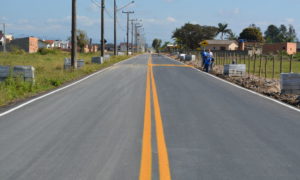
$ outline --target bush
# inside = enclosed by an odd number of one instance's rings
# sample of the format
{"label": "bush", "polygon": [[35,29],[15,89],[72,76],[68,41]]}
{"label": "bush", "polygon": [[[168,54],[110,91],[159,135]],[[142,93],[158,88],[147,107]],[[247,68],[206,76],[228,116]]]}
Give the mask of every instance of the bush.
{"label": "bush", "polygon": [[42,55],[53,54],[58,54],[60,50],[58,49],[54,49],[40,48],[38,51],[38,53]]}
{"label": "bush", "polygon": [[11,53],[14,54],[21,55],[26,53],[24,50],[19,48],[20,47],[15,46],[11,46],[10,50],[11,48]]}

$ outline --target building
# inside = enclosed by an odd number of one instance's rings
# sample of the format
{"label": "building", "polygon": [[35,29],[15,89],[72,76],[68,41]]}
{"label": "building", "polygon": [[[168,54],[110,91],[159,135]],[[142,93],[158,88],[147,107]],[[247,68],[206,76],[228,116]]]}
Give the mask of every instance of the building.
{"label": "building", "polygon": [[298,53],[297,52],[297,43],[289,42],[284,42],[282,43],[265,44],[263,46],[263,53],[266,54],[275,54],[280,52],[283,51],[290,55]]}
{"label": "building", "polygon": [[83,51],[85,52],[83,53],[93,53],[98,52],[99,46],[97,44],[93,44],[91,45],[87,45],[85,46]]}
{"label": "building", "polygon": [[43,41],[47,44],[46,48],[54,48],[55,47],[54,40],[45,40]]}
{"label": "building", "polygon": [[242,40],[240,40],[239,45],[238,51],[239,49],[239,51],[243,51],[247,54],[251,56],[256,54],[257,55],[261,55],[263,52],[263,43],[259,42],[245,42]]}
{"label": "building", "polygon": [[208,49],[210,49],[214,51],[218,50],[225,51],[234,51],[238,49],[238,47],[239,47],[237,42],[233,40],[207,40],[205,41],[207,44],[205,48]]}
{"label": "building", "polygon": [[46,43],[46,42],[42,40],[38,40],[38,47],[39,49],[43,48],[47,48],[48,47],[48,43]]}
{"label": "building", "polygon": [[[126,42],[124,43],[120,43],[120,48],[118,49],[122,52],[126,52],[127,50],[127,43]],[[129,43],[129,51],[131,51],[131,47],[132,47],[131,43]]]}
{"label": "building", "polygon": [[105,45],[105,49],[108,51],[114,51],[114,44],[110,43],[106,44]]}
{"label": "building", "polygon": [[297,42],[297,52],[300,52],[300,42]]}
{"label": "building", "polygon": [[20,38],[12,40],[9,44],[6,45],[8,45],[8,49],[12,49],[14,47],[24,50],[25,52],[32,53],[36,53],[38,51],[39,47],[38,38],[32,37],[27,37],[25,38]]}

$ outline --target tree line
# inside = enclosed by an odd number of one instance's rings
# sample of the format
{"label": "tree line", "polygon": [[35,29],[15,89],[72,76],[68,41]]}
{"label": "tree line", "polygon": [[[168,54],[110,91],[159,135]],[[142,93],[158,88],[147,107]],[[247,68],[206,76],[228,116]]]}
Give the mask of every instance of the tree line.
{"label": "tree line", "polygon": [[[220,23],[216,26],[203,26],[198,24],[186,23],[181,27],[176,29],[172,34],[172,38],[175,42],[181,49],[192,50],[199,48],[199,43],[204,40],[208,40],[215,39],[219,34],[221,40],[241,40],[249,42],[273,43],[284,42],[298,42],[297,35],[295,29],[292,25],[287,26],[282,24],[278,27],[272,24],[268,26],[268,27],[263,34],[262,29],[254,24],[252,24],[242,30],[242,32],[238,35],[234,33],[229,27],[228,23]],[[165,48],[169,42],[165,42],[165,43],[162,47],[160,38],[153,41],[154,49]]]}

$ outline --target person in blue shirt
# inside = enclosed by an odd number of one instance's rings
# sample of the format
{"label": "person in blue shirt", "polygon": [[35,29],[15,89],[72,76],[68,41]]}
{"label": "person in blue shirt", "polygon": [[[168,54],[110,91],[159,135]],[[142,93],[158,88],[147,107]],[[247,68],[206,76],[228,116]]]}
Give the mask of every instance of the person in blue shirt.
{"label": "person in blue shirt", "polygon": [[209,72],[210,66],[211,66],[213,57],[208,53],[210,52],[206,52],[205,55],[204,60],[205,58],[204,64],[204,68],[205,72]]}
{"label": "person in blue shirt", "polygon": [[201,53],[202,63],[202,68],[204,68],[205,62],[206,59],[208,54],[206,54],[208,53],[203,50]]}

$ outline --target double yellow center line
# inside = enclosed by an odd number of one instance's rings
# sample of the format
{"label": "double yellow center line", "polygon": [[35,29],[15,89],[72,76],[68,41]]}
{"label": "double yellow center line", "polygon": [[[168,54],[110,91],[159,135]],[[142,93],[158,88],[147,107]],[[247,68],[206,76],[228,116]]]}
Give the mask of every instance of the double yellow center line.
{"label": "double yellow center line", "polygon": [[159,176],[160,180],[171,180],[171,177],[169,164],[168,153],[166,144],[165,140],[164,131],[160,108],[157,91],[155,80],[152,68],[153,67],[151,54],[148,63],[146,86],[145,106],[144,121],[143,141],[142,148],[141,162],[140,171],[140,175],[139,180],[152,180],[152,159],[151,126],[151,86],[152,88],[152,92],[155,122],[156,136],[158,154]]}

